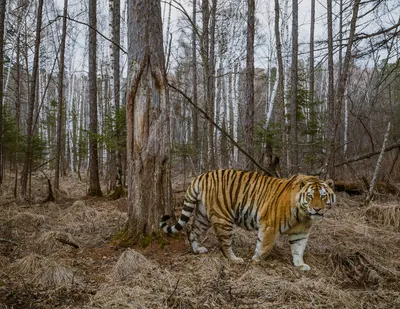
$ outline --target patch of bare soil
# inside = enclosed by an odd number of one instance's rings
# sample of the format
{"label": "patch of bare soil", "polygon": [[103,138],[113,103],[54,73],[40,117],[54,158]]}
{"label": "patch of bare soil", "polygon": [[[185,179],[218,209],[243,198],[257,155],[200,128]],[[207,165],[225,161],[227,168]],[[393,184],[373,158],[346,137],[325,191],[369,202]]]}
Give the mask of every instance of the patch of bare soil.
{"label": "patch of bare soil", "polygon": [[[0,308],[24,309],[29,308],[200,308],[400,308],[400,260],[399,201],[374,202],[369,208],[360,207],[361,202],[340,195],[338,205],[322,220],[314,225],[304,259],[313,268],[308,272],[302,272],[293,267],[287,238],[280,237],[269,257],[259,265],[251,264],[256,238],[255,233],[237,229],[234,238],[234,249],[237,255],[243,257],[247,263],[241,265],[230,263],[221,255],[213,230],[209,231],[203,243],[210,251],[204,255],[195,255],[190,252],[184,231],[179,235],[155,241],[146,248],[117,249],[109,244],[112,237],[127,221],[125,199],[114,201],[107,199],[77,199],[77,195],[70,195],[68,201],[63,204],[52,203],[27,205],[21,202],[4,203],[7,199],[3,195],[0,208]],[[68,192],[85,192],[84,184],[74,183]],[[176,201],[180,201],[183,193],[177,189]]]}

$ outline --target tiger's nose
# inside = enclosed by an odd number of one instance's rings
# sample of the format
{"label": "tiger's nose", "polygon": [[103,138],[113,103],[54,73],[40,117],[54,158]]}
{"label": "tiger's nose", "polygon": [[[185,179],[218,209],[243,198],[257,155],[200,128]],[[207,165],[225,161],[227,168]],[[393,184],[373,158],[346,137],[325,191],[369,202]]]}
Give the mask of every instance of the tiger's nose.
{"label": "tiger's nose", "polygon": [[318,213],[321,209],[322,208],[314,208],[313,207],[314,211]]}

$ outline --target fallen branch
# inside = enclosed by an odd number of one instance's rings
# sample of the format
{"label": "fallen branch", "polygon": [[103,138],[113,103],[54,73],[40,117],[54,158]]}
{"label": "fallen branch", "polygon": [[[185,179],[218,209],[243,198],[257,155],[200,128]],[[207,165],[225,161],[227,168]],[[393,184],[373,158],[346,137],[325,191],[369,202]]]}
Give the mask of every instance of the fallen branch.
{"label": "fallen branch", "polygon": [[[335,164],[335,167],[339,167],[350,163],[363,160],[372,157],[381,153],[381,150],[377,151],[375,151],[365,154],[355,157],[349,159],[343,162]],[[394,149],[400,147],[400,141],[397,141],[397,142],[391,145],[384,148],[384,152],[386,152]]]}
{"label": "fallen branch", "polygon": [[78,247],[80,246],[73,242],[72,241],[57,237],[58,238],[54,238],[58,241],[64,244],[70,245],[71,246],[75,248],[76,249],[80,248]]}

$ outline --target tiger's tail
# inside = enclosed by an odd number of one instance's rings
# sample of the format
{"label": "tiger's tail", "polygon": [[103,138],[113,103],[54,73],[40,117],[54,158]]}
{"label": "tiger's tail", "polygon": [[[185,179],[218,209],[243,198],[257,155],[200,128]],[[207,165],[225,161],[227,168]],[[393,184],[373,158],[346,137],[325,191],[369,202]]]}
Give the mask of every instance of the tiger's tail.
{"label": "tiger's tail", "polygon": [[170,234],[175,234],[181,230],[182,230],[189,220],[193,212],[196,208],[197,204],[197,195],[192,185],[188,189],[184,198],[184,205],[181,214],[177,223],[173,227],[166,222],[170,219],[170,215],[165,215],[161,218],[160,223],[160,227],[165,233]]}

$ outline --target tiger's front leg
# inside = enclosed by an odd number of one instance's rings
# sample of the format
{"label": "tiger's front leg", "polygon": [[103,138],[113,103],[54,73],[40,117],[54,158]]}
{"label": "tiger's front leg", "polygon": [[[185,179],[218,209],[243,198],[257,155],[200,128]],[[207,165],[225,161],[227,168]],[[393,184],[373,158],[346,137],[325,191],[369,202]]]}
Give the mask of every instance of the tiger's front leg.
{"label": "tiger's front leg", "polygon": [[258,230],[258,235],[255,253],[253,257],[252,258],[253,262],[257,263],[266,258],[272,249],[274,245],[277,234],[277,232],[272,228],[268,226],[266,227],[260,226]]}
{"label": "tiger's front leg", "polygon": [[311,269],[310,265],[305,264],[303,258],[304,252],[307,244],[308,238],[309,235],[308,232],[291,234],[289,236],[289,243],[290,243],[293,260],[294,265],[300,269],[300,270],[307,271]]}

